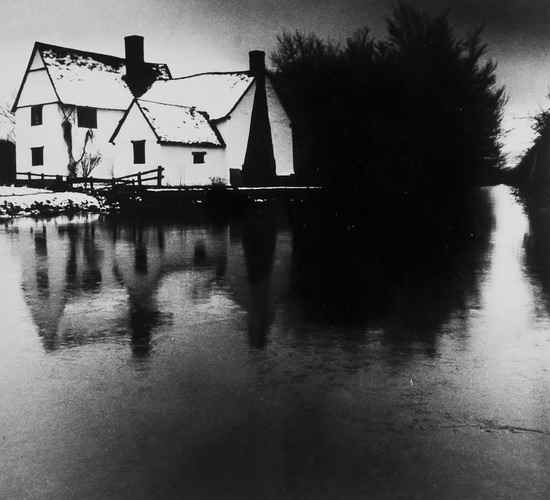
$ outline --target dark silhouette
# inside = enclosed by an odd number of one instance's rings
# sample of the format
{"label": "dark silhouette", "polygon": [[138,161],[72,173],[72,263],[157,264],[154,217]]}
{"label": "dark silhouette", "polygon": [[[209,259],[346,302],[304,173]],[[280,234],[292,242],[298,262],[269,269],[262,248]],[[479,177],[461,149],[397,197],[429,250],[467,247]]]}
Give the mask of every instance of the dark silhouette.
{"label": "dark silhouette", "polygon": [[242,175],[246,185],[255,186],[264,186],[273,184],[276,174],[271,130],[268,113],[265,75],[266,77],[265,56],[264,51],[251,51],[249,55],[250,61],[250,73],[254,75],[256,82],[256,89],[252,111],[250,128]]}
{"label": "dark silhouette", "polygon": [[356,327],[383,328],[384,342],[392,349],[408,350],[416,341],[425,347],[427,354],[435,352],[435,346],[442,327],[455,312],[467,310],[468,305],[479,301],[479,273],[472,270],[484,270],[494,224],[490,199],[486,190],[472,190],[460,216],[449,220],[450,228],[441,232],[435,231],[432,224],[376,225],[369,231],[327,225],[323,217],[316,210],[293,221],[292,296],[299,315],[305,314],[314,323],[346,326],[349,337],[360,335],[367,330]]}
{"label": "dark silhouette", "polygon": [[511,184],[515,185],[519,188],[521,193],[527,197],[525,201],[529,203],[543,203],[547,204],[550,200],[550,170],[547,168],[550,160],[550,110],[547,109],[542,111],[533,117],[532,125],[532,129],[535,133],[535,138],[532,145],[525,151],[511,175]]}
{"label": "dark silhouette", "polygon": [[270,213],[251,213],[244,224],[242,238],[248,285],[248,314],[247,318],[249,343],[251,347],[262,348],[266,346],[268,332],[273,319],[274,314],[271,293],[271,278],[276,246],[276,223]]}
{"label": "dark silhouette", "polygon": [[0,184],[11,184],[15,182],[16,174],[16,159],[15,154],[16,148],[14,143],[8,140],[0,139],[0,164],[2,167],[0,170]]}
{"label": "dark silhouette", "polygon": [[297,146],[296,174],[304,182],[320,182],[330,189],[335,211],[345,215],[346,224],[353,218],[362,219],[369,210],[376,210],[378,217],[392,208],[390,204],[397,203],[396,212],[401,213],[405,208],[400,204],[405,196],[407,207],[448,197],[450,193],[464,193],[471,186],[487,183],[490,173],[501,165],[500,125],[505,96],[503,88],[496,86],[495,63],[486,59],[486,45],[481,42],[481,29],[461,39],[454,32],[445,14],[433,18],[411,6],[399,4],[387,22],[388,35],[384,40],[375,41],[366,28],[356,33],[342,46],[311,35],[285,33],[278,38],[278,47],[271,57],[275,67],[273,79],[293,122]]}

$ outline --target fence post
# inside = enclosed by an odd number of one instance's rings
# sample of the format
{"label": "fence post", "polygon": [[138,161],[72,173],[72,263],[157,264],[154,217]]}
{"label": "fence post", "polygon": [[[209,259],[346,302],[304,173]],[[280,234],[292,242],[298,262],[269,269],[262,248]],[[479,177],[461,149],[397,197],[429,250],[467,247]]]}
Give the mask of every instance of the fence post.
{"label": "fence post", "polygon": [[31,178],[31,172],[27,172],[28,179],[30,182]]}
{"label": "fence post", "polygon": [[158,166],[157,173],[157,185],[159,188],[162,184],[162,174],[163,168],[162,166]]}
{"label": "fence post", "polygon": [[94,188],[93,181],[93,177],[91,177],[89,178],[90,182],[90,189],[93,190]]}
{"label": "fence post", "polygon": [[137,177],[138,185],[141,186],[142,184],[142,176],[141,172],[138,172]]}
{"label": "fence post", "polygon": [[112,182],[111,180],[112,188],[113,188],[115,187],[116,181],[114,177],[112,177]]}

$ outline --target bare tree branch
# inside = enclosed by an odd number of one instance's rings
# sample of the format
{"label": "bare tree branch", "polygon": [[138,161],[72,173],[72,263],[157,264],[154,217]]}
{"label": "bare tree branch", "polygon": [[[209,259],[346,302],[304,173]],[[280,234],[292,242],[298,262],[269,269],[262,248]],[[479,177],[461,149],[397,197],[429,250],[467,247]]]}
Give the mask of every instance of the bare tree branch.
{"label": "bare tree branch", "polygon": [[12,142],[15,142],[15,115],[11,111],[11,105],[9,100],[5,100],[4,102],[0,103],[0,139],[6,139]]}

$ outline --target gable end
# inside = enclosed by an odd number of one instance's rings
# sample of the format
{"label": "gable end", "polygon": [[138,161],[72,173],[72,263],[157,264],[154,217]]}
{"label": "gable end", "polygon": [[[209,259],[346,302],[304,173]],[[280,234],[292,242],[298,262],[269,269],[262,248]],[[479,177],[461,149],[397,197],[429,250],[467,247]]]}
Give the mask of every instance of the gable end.
{"label": "gable end", "polygon": [[[46,64],[44,62],[41,54],[39,48],[39,43],[35,42],[21,83],[19,88],[15,99],[10,112],[14,113],[18,107],[22,92],[27,82],[28,76],[31,73],[37,73],[40,71],[44,71],[46,74],[54,94],[55,94],[56,100],[55,102],[61,102],[58,94]],[[32,68],[34,60],[37,56],[41,59],[43,67]],[[48,102],[52,102],[51,100]]]}

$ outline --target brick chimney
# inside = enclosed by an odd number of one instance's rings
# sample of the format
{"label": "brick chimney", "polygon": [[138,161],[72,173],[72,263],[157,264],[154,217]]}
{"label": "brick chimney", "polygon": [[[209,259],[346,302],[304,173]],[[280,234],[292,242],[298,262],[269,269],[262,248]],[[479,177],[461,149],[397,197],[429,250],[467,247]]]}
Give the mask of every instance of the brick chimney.
{"label": "brick chimney", "polygon": [[260,50],[253,50],[249,52],[249,70],[251,74],[258,78],[264,78],[266,69],[265,64],[265,52]]}
{"label": "brick chimney", "polygon": [[273,185],[276,179],[276,169],[267,102],[266,85],[265,51],[254,50],[249,52],[249,73],[254,76],[256,87],[251,118],[251,122],[242,173],[244,185],[253,186],[266,186]]}
{"label": "brick chimney", "polygon": [[131,35],[124,38],[125,46],[125,53],[126,73],[125,78],[126,82],[134,94],[138,94],[143,86],[143,81],[145,77],[144,48],[144,37],[137,35]]}
{"label": "brick chimney", "polygon": [[139,76],[142,70],[144,63],[144,40],[142,36],[136,35],[131,35],[124,38],[125,44],[125,49],[126,71],[127,78],[131,79],[135,76]]}

